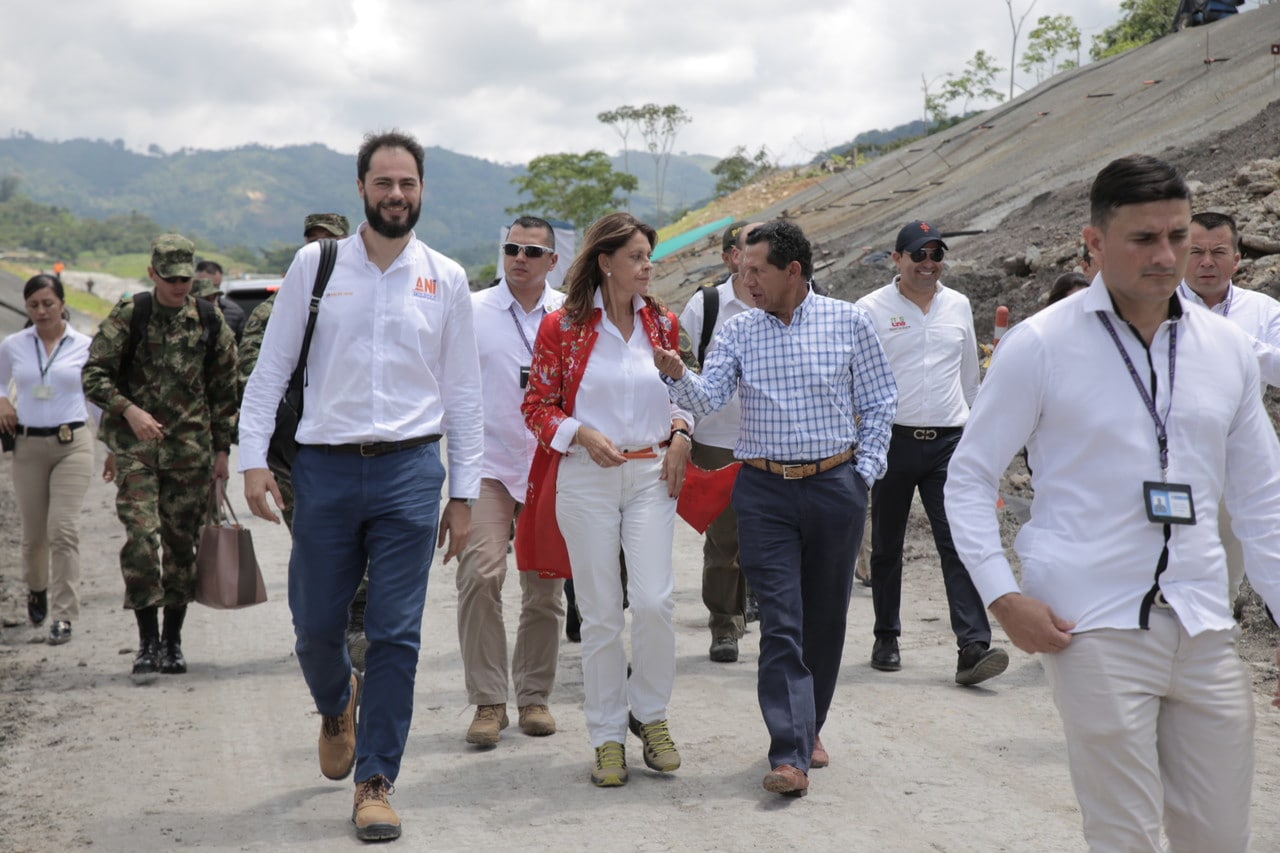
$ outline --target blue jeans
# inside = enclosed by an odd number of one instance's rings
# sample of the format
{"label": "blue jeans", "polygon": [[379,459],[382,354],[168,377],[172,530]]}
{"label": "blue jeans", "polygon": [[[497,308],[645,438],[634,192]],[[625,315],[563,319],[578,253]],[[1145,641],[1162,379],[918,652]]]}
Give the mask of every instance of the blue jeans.
{"label": "blue jeans", "polygon": [[339,716],[348,704],[351,664],[345,641],[349,605],[367,568],[369,577],[365,629],[368,642],[364,686],[358,723],[355,779],[358,783],[379,774],[395,782],[409,731],[428,573],[435,547],[444,474],[437,443],[376,457],[335,454],[307,446],[300,449],[291,473],[295,496],[292,551],[289,568],[289,598],[295,632],[297,657],[318,711],[325,716]]}
{"label": "blue jeans", "polygon": [[739,563],[759,603],[761,637],[758,670],[758,700],[771,739],[769,758],[772,767],[788,764],[808,772],[815,739],[825,722],[839,674],[855,561],[864,526],[853,521],[866,514],[867,486],[851,462],[827,471],[804,479],[791,480],[747,466],[740,468],[731,499],[738,517]]}

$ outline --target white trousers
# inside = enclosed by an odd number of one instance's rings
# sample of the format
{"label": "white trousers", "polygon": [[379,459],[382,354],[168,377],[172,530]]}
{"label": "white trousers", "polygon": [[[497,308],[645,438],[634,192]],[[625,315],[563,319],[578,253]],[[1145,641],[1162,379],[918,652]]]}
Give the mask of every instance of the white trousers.
{"label": "white trousers", "polygon": [[1042,658],[1064,726],[1072,783],[1083,813],[1084,833],[1091,852],[1162,853],[1162,823],[1173,853],[1245,853],[1250,839],[1249,813],[1253,775],[1254,710],[1248,673],[1234,649],[1239,629],[1188,635],[1171,609],[1153,607],[1148,630],[1101,629],[1075,635],[1066,650]]}
{"label": "white trousers", "polygon": [[[667,483],[660,479],[663,454],[654,459],[633,459],[615,468],[601,468],[582,452],[562,459],[557,480],[557,519],[568,549],[581,623],[585,719],[593,748],[610,741],[625,743],[629,710],[642,724],[666,719],[675,676],[675,648],[672,551],[676,501],[667,495]],[[627,677],[627,656],[623,638],[625,623],[619,553],[625,552],[631,621],[631,678]]]}

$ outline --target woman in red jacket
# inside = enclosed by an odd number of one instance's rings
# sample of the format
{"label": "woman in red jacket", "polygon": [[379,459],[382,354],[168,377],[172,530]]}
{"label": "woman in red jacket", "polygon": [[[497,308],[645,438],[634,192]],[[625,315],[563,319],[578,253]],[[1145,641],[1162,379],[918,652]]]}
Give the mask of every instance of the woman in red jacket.
{"label": "woman in red jacket", "polygon": [[[690,451],[689,415],[674,407],[653,361],[654,347],[677,348],[677,318],[648,293],[656,231],[625,212],[598,219],[586,232],[582,249],[567,273],[565,305],[544,319],[538,335],[522,412],[540,444],[531,470],[529,496],[518,522],[517,559],[521,570],[547,570],[566,563],[553,556],[565,545],[580,609],[586,721],[596,756],[590,779],[598,786],[620,786],[627,781],[624,743],[628,728],[642,740],[645,764],[665,773],[679,768],[680,756],[668,730],[667,711],[675,674],[672,544],[676,505]],[[629,604],[632,615],[632,672],[629,678],[623,637],[625,623],[619,552],[625,552]]]}

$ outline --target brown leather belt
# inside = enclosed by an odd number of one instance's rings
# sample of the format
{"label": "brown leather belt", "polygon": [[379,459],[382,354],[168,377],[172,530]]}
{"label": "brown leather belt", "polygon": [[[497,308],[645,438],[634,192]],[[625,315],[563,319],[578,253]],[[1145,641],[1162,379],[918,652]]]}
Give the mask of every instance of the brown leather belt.
{"label": "brown leather belt", "polygon": [[855,451],[853,447],[842,452],[826,458],[812,462],[796,463],[782,463],[762,458],[755,458],[743,459],[743,463],[760,470],[779,475],[786,479],[802,479],[816,474],[823,473],[853,458]]}
{"label": "brown leather belt", "polygon": [[401,441],[375,442],[356,444],[328,445],[308,445],[323,452],[333,454],[350,454],[365,457],[374,457],[389,454],[436,442],[443,437],[439,434],[430,434]]}
{"label": "brown leather belt", "polygon": [[666,447],[670,445],[670,440],[665,440],[657,445],[625,451],[620,451],[621,455],[627,459],[648,459],[657,458],[658,454],[658,449]]}

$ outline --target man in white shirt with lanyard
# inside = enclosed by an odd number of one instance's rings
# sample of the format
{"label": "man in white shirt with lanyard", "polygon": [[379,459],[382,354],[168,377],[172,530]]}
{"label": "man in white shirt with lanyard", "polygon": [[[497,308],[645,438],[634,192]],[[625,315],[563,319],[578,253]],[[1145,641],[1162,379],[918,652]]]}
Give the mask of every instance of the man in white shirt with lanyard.
{"label": "man in white shirt with lanyard", "polygon": [[[564,295],[550,288],[546,277],[557,264],[554,228],[543,219],[522,215],[511,225],[502,247],[504,275],[495,286],[475,293],[472,299],[481,370],[484,417],[484,444],[479,497],[472,511],[472,531],[457,568],[458,630],[469,702],[477,709],[466,735],[466,742],[484,747],[495,745],[508,722],[508,656],[502,597],[512,525],[526,495],[528,474],[537,442],[520,411],[538,329],[544,317],[563,303]],[[537,572],[519,572],[522,598],[514,650],[510,660],[510,676],[515,686],[520,728],[528,736],[554,735],[557,725],[547,706],[557,672],[560,620],[564,613],[563,579],[540,578]]]}
{"label": "man in white shirt with lanyard", "polygon": [[[483,440],[479,369],[468,280],[461,266],[417,240],[412,230],[420,215],[424,151],[408,134],[394,131],[366,136],[357,156],[358,187],[367,217],[354,236],[339,241],[335,268],[322,298],[306,367],[303,414],[295,434],[300,446],[291,473],[295,497],[289,591],[298,660],[322,720],[319,748],[321,771],[328,778],[343,779],[355,768],[356,793],[352,819],[363,842],[399,838],[401,822],[387,800],[397,776],[411,720],[426,585],[434,547],[447,545],[444,562],[461,552],[469,536],[472,503],[479,493]],[[282,284],[241,409],[240,447],[246,497],[255,515],[278,523],[265,495],[281,506],[280,492],[265,462],[277,407],[298,360],[322,246],[312,243],[300,249]],[[348,607],[368,565],[365,631],[368,640],[362,689],[344,642]],[[444,474],[438,441],[444,433],[448,439],[450,497],[442,515],[439,509]]]}
{"label": "man in white shirt with lanyard", "polygon": [[[1177,293],[1189,246],[1190,192],[1176,168],[1156,158],[1134,155],[1113,161],[1098,174],[1090,193],[1090,222],[1084,237],[1102,269],[1089,288],[1024,320],[1003,337],[949,469],[945,498],[958,549],[984,601],[1018,648],[1041,657],[1064,726],[1070,770],[1091,851],[1163,851],[1162,828],[1172,850],[1241,853],[1249,847],[1254,715],[1250,674],[1234,650],[1238,630],[1224,595],[1226,568],[1213,513],[1224,498],[1242,543],[1251,582],[1276,613],[1280,608],[1280,448],[1259,395],[1259,367],[1248,338],[1222,319],[1186,303]],[[1021,584],[1004,553],[995,506],[998,484],[1012,456],[1025,445],[1035,494],[1030,519],[1016,538]]]}
{"label": "man in white shirt with lanyard", "polygon": [[[702,597],[709,614],[708,626],[712,636],[709,657],[713,662],[736,662],[739,656],[738,643],[745,630],[746,582],[739,568],[737,517],[731,505],[707,526],[703,548]],[[739,224],[726,262],[733,271],[723,283],[701,290],[689,299],[679,318],[682,355],[686,345],[693,360],[699,369],[707,354],[715,348],[715,336],[727,320],[751,309],[753,305],[741,275],[736,272],[748,233],[762,223]],[[705,469],[713,470],[733,463],[741,416],[741,404],[735,395],[723,408],[698,420],[690,461]],[[700,344],[706,337],[704,327],[708,299],[717,301],[710,337],[704,352]]]}
{"label": "man in white shirt with lanyard", "polygon": [[892,258],[899,271],[891,283],[863,297],[857,304],[869,313],[893,371],[899,395],[885,475],[872,488],[870,513],[872,521],[871,583],[875,620],[871,667],[886,672],[901,669],[899,648],[901,589],[904,541],[913,498],[917,489],[929,520],[941,565],[953,631],[958,639],[956,683],[971,686],[1003,673],[1008,664],[1007,651],[990,647],[991,629],[981,600],[954,547],[943,498],[948,463],[962,433],[979,383],[978,347],[968,297],[940,283],[946,246],[939,231],[927,222],[916,219],[899,230]]}
{"label": "man in white shirt with lanyard", "polygon": [[[1238,229],[1235,220],[1228,215],[1216,212],[1202,212],[1192,215],[1188,264],[1178,294],[1185,301],[1203,306],[1232,322],[1249,336],[1259,363],[1263,385],[1280,386],[1280,302],[1263,293],[1237,287],[1231,282],[1240,262]],[[1224,507],[1220,507],[1218,522],[1227,560],[1229,592],[1229,601],[1236,602],[1244,571],[1243,556],[1238,539],[1232,534],[1230,519]]]}

